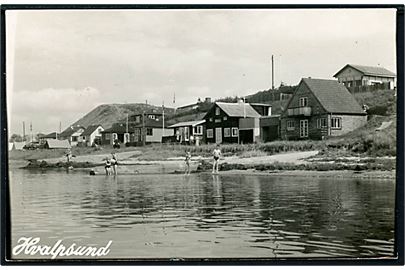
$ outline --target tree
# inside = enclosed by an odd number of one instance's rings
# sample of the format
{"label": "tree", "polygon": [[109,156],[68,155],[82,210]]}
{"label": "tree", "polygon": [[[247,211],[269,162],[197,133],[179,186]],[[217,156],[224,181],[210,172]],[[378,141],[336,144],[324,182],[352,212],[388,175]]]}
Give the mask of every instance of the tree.
{"label": "tree", "polygon": [[18,134],[12,134],[10,138],[10,142],[22,142],[23,140],[22,136]]}

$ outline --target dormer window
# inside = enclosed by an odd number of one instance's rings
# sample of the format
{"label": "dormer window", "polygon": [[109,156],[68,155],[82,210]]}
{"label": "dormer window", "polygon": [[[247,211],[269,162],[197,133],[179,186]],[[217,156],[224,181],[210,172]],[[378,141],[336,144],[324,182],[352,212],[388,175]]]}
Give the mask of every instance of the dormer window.
{"label": "dormer window", "polygon": [[300,107],[304,107],[308,106],[308,98],[306,97],[301,97],[299,101]]}

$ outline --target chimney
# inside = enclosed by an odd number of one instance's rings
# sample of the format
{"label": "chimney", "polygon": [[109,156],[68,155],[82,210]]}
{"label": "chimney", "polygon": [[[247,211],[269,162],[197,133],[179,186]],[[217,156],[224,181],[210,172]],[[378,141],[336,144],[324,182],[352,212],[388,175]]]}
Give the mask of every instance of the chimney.
{"label": "chimney", "polygon": [[205,100],[206,103],[211,103],[211,97],[206,97]]}

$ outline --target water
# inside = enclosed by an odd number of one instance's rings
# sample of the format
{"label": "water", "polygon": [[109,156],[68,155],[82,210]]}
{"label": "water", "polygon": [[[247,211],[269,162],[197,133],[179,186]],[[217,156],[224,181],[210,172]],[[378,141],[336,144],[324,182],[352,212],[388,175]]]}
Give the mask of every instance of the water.
{"label": "water", "polygon": [[[60,239],[66,244],[105,246],[109,239],[113,241],[107,258],[196,258],[253,257],[257,258],[314,257],[382,257],[393,256],[394,246],[394,214],[395,182],[391,180],[367,179],[337,179],[329,178],[223,175],[197,174],[186,177],[182,175],[123,175],[116,178],[103,176],[89,176],[79,172],[71,173],[56,171],[43,173],[24,170],[12,170],[11,176],[12,247],[21,236],[41,237],[41,244],[51,245]],[[33,258],[26,255],[19,255],[14,258]]]}

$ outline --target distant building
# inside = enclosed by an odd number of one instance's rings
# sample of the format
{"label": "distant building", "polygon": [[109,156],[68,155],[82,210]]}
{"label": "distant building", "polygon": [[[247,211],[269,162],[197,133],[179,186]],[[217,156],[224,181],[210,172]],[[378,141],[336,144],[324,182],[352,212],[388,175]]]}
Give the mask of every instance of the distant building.
{"label": "distant building", "polygon": [[95,143],[97,144],[101,144],[101,132],[105,130],[104,129],[101,125],[90,125],[92,126],[88,126],[81,135],[82,137],[83,142],[87,145],[85,146],[91,146]]}
{"label": "distant building", "polygon": [[196,144],[198,145],[204,142],[205,142],[205,120],[198,120],[196,121],[192,121],[180,122],[173,125],[169,126],[169,128],[174,129],[174,134],[176,137],[176,141],[179,143],[192,144]]}
{"label": "distant building", "polygon": [[84,132],[85,128],[84,127],[80,125],[75,125],[77,126],[71,126],[66,129],[59,135],[58,139],[61,140],[68,140],[71,145],[71,146],[75,146],[79,143],[83,142],[83,137],[80,135]]}
{"label": "distant building", "polygon": [[365,66],[348,64],[338,71],[333,77],[337,78],[339,82],[344,84],[348,88],[363,86],[382,85],[386,85],[386,89],[394,89],[396,86],[396,74],[382,67]]}
{"label": "distant building", "polygon": [[45,143],[47,139],[57,139],[59,138],[59,134],[57,132],[53,132],[45,135],[42,135],[38,137],[40,144],[44,144]]}
{"label": "distant building", "polygon": [[176,113],[182,113],[194,110],[199,108],[200,104],[203,103],[210,103],[212,102],[210,97],[206,97],[204,101],[202,101],[199,97],[196,103],[191,104],[183,106],[177,107],[176,109]]}
{"label": "distant building", "polygon": [[281,116],[280,134],[282,139],[321,139],[328,136],[337,136],[342,135],[358,128],[366,124],[367,120],[367,115],[348,90],[344,86],[337,81],[330,80],[303,78],[298,87]]}
{"label": "distant building", "polygon": [[215,102],[213,107],[208,111],[204,118],[206,121],[206,143],[250,143],[257,142],[260,138],[260,132],[259,119],[261,115],[250,105],[241,101],[237,103],[231,103]]}

